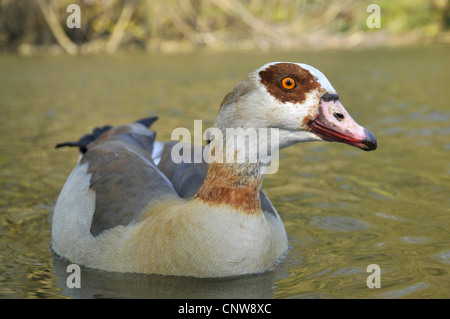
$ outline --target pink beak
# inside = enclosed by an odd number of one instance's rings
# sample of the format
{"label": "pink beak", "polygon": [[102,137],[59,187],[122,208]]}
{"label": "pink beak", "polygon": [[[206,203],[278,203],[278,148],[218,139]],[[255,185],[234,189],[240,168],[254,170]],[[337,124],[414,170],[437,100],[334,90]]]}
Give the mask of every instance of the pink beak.
{"label": "pink beak", "polygon": [[361,126],[354,120],[352,118],[338,99],[338,94],[324,94],[321,98],[318,114],[309,124],[312,132],[325,141],[340,142],[354,146],[366,151],[376,150],[377,146],[377,141],[374,135],[369,131]]}

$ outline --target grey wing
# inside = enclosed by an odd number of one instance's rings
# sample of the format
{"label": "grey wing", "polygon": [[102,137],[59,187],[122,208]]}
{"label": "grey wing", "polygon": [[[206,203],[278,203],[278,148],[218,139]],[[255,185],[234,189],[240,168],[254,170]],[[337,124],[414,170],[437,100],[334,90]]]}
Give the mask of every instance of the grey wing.
{"label": "grey wing", "polygon": [[[184,158],[186,162],[175,163],[172,158],[172,149],[179,142],[175,141],[160,143],[158,146],[159,150],[155,151],[152,157],[157,158],[158,163],[158,167],[170,181],[179,196],[183,198],[193,198],[202,184],[206,177],[208,165],[203,159],[201,163],[195,163],[194,158],[195,148],[201,148],[196,150],[199,152],[203,152],[204,147],[196,145],[194,146],[188,146],[191,148],[190,155]],[[262,210],[266,213],[278,216],[277,212],[267,196],[261,188],[260,197]]]}
{"label": "grey wing", "polygon": [[204,149],[200,146],[188,145],[184,145],[190,149],[190,154],[183,154],[183,161],[179,163],[174,162],[172,156],[172,151],[175,145],[180,142],[174,141],[162,143],[159,164],[158,162],[158,167],[161,171],[168,178],[180,197],[185,198],[193,198],[197,191],[203,183],[203,182],[206,177],[208,164],[204,161],[200,163],[195,163],[194,156],[196,147],[201,151]]}
{"label": "grey wing", "polygon": [[[125,225],[139,220],[144,210],[164,198],[180,198],[170,182],[159,170],[151,158],[152,144],[154,140],[154,132],[150,131],[139,124],[124,126],[120,131],[117,126],[108,136],[101,138],[92,145],[80,160],[80,164],[88,163],[88,172],[91,176],[90,181],[90,189],[94,191],[96,196],[95,207],[90,232],[95,236],[107,229],[113,228],[119,225]],[[126,129],[131,127],[131,131]]]}

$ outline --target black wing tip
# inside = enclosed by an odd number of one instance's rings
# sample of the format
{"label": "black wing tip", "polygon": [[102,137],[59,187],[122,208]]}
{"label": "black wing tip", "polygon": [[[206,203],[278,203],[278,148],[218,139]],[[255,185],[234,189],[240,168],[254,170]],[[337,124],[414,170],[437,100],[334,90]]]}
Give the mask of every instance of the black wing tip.
{"label": "black wing tip", "polygon": [[64,142],[62,143],[57,143],[59,144],[55,145],[55,149],[63,147],[79,147],[82,152],[84,153],[86,150],[86,149],[83,145],[78,142]]}
{"label": "black wing tip", "polygon": [[[94,128],[92,134],[87,134],[80,138],[80,140],[75,142],[65,142],[57,144],[54,148],[69,147],[78,147],[81,153],[83,154],[87,152],[87,148],[89,144],[98,139],[101,135],[113,127],[110,125],[106,125],[100,128],[98,127]],[[152,116],[135,121],[135,123],[139,123],[149,128],[158,118],[157,116]]]}
{"label": "black wing tip", "polygon": [[158,120],[158,116],[151,116],[153,117],[149,117],[145,118],[135,121],[135,123],[139,123],[142,124],[148,128],[150,128],[153,123],[157,120]]}
{"label": "black wing tip", "polygon": [[107,125],[104,126],[98,129],[98,127],[93,130],[92,134],[87,134],[80,138],[80,140],[75,142],[66,142],[60,143],[55,146],[55,148],[68,147],[78,147],[81,153],[83,154],[87,152],[87,148],[89,144],[97,139],[105,132],[109,130],[113,126]]}

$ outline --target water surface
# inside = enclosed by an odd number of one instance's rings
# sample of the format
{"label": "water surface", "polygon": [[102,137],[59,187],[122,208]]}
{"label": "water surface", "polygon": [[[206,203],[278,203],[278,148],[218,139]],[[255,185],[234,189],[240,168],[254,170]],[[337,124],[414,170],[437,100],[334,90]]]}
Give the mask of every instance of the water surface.
{"label": "water surface", "polygon": [[[0,234],[0,298],[117,297],[206,298],[450,298],[450,292],[450,197],[450,166],[449,47],[428,47],[316,52],[218,53],[171,55],[124,54],[115,56],[66,57],[34,57],[0,56]],[[322,70],[339,93],[342,102],[356,121],[377,135],[378,149],[374,152],[364,152],[343,144],[318,142],[294,146],[281,152],[279,172],[264,179],[263,186],[284,221],[291,245],[289,252],[273,270],[257,275],[223,279],[199,279],[112,273],[83,268],[81,289],[68,289],[66,283],[68,262],[52,255],[50,248],[51,212],[61,187],[77,160],[77,152],[72,149],[54,150],[54,144],[76,139],[97,125],[126,123],[150,115],[160,116],[154,127],[160,140],[168,140],[174,127],[185,127],[192,130],[195,119],[203,119],[204,129],[212,125],[223,96],[248,73],[267,61],[301,61]],[[381,288],[368,289],[366,267],[375,263],[381,267]]]}

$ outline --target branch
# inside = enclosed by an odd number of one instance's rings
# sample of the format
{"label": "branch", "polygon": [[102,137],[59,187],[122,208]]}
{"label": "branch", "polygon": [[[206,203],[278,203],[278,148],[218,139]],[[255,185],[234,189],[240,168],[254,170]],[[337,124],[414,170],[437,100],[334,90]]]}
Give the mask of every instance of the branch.
{"label": "branch", "polygon": [[78,50],[78,46],[71,41],[69,37],[68,37],[59,23],[58,19],[50,4],[44,0],[36,0],[44,17],[48,25],[56,39],[59,44],[67,53],[72,54],[77,54]]}
{"label": "branch", "polygon": [[115,52],[121,41],[125,32],[125,30],[130,20],[134,10],[134,5],[133,1],[126,1],[118,20],[113,29],[111,36],[106,45],[106,51],[110,53]]}
{"label": "branch", "polygon": [[277,42],[281,41],[280,35],[272,28],[251,14],[240,2],[233,0],[228,0],[224,1],[220,0],[212,0],[213,4],[214,3],[224,11],[230,15],[234,13],[241,19],[243,23],[247,25],[255,34],[269,36],[273,40]]}
{"label": "branch", "polygon": [[196,44],[197,40],[196,35],[196,30],[194,29],[185,22],[177,13],[172,7],[170,4],[164,7],[167,16],[172,22],[175,27],[182,35],[188,39],[193,43]]}

